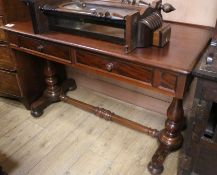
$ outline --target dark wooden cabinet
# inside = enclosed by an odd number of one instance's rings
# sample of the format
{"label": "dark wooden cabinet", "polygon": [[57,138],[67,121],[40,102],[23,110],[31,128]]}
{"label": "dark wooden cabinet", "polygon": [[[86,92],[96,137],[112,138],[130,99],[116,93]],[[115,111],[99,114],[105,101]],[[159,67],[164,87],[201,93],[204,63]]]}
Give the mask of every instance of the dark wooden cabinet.
{"label": "dark wooden cabinet", "polygon": [[[34,58],[30,55],[24,54],[18,59],[15,59],[16,55],[16,52],[12,50],[9,46],[8,41],[8,37],[2,28],[0,30],[0,96],[7,97],[15,99],[22,101],[26,108],[29,109],[32,102],[34,100],[40,95],[41,95],[44,81],[41,78],[43,74],[41,73],[43,68],[43,62],[39,59]],[[21,1],[17,0],[0,0],[0,26],[10,23],[12,24],[16,21],[24,21],[29,20],[28,9]],[[33,72],[31,70],[33,66],[37,69]],[[36,48],[40,46],[40,44]]]}
{"label": "dark wooden cabinet", "polygon": [[193,174],[198,175],[212,175],[217,174],[217,37],[213,37],[211,44],[205,52],[200,61],[193,72],[194,76],[197,78],[197,82],[195,95],[192,113],[189,118],[187,131],[185,135],[185,140],[183,148],[180,155],[179,171],[179,175],[189,175]]}
{"label": "dark wooden cabinet", "polygon": [[2,82],[0,84],[0,88],[3,93],[17,97],[21,97],[21,93],[20,88],[18,84],[19,79],[18,81],[17,73],[8,71],[0,70],[0,76],[2,80]]}

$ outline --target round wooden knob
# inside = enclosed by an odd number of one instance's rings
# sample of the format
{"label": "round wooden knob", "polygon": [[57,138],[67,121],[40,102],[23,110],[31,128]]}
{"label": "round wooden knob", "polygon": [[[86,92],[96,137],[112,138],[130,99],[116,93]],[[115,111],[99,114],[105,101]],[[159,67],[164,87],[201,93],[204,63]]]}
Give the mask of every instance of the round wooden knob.
{"label": "round wooden knob", "polygon": [[107,71],[111,72],[114,67],[114,64],[112,63],[108,63],[106,66]]}
{"label": "round wooden knob", "polygon": [[44,48],[44,46],[42,45],[40,45],[37,47],[37,51],[42,52]]}

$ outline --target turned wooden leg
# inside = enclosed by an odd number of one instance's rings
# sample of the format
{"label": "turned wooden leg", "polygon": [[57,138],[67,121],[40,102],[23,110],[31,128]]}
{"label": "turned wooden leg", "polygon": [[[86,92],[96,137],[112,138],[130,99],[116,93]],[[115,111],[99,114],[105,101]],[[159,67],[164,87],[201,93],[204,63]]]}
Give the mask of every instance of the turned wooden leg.
{"label": "turned wooden leg", "polygon": [[54,66],[52,62],[48,61],[46,61],[46,63],[44,67],[44,73],[46,78],[45,82],[46,80],[47,87],[44,92],[42,97],[41,97],[31,105],[31,113],[33,117],[38,117],[42,115],[43,114],[43,110],[52,103],[60,101],[59,97],[60,93],[60,88],[57,84],[56,72]]}
{"label": "turned wooden leg", "polygon": [[178,149],[182,146],[183,140],[183,138],[181,134],[181,130],[183,125],[184,112],[183,110],[182,99],[173,98],[173,100],[167,111],[167,119],[165,123],[165,129],[162,130],[159,135],[158,139],[160,143],[160,144],[157,150],[153,156],[151,161],[148,166],[148,168],[151,174],[161,174],[164,168],[163,165],[164,161],[169,153]]}
{"label": "turned wooden leg", "polygon": [[[61,101],[60,100],[61,87],[59,85],[58,87],[58,82],[57,80],[55,67],[52,62],[51,62],[47,60],[44,68],[44,72],[46,79],[45,79],[47,86],[47,87],[44,92],[42,97],[41,97],[31,105],[31,115],[34,117],[39,117],[43,114],[43,110],[48,106],[53,103]],[[76,88],[76,85],[74,80],[67,80],[67,83],[64,83],[64,91],[71,90]]]}

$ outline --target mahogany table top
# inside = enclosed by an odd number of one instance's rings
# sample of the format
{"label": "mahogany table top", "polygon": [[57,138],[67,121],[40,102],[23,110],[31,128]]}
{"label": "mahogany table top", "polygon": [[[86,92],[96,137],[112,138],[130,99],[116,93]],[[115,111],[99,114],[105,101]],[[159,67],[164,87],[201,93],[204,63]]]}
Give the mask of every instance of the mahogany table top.
{"label": "mahogany table top", "polygon": [[122,46],[115,44],[107,42],[80,36],[69,34],[50,31],[50,32],[44,34],[34,35],[31,22],[16,22],[13,27],[4,27],[4,29],[14,32],[21,33],[26,35],[35,37],[68,45],[75,47],[84,49],[116,57],[130,61],[153,66],[158,67],[172,71],[179,72],[185,74],[191,73],[203,50],[206,46],[211,36],[212,32],[209,28],[204,28],[196,26],[187,25],[183,24],[171,23],[172,33],[170,43],[166,47],[162,48],[153,47],[147,48],[138,48],[131,52],[132,53],[125,54]]}

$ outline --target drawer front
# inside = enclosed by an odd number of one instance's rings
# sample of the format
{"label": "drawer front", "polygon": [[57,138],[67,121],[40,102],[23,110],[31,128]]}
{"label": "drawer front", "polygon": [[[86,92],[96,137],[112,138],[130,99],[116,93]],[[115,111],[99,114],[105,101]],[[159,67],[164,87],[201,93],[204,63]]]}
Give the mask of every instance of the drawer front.
{"label": "drawer front", "polygon": [[60,44],[55,44],[51,42],[44,41],[36,39],[29,38],[21,36],[19,39],[19,43],[21,47],[32,50],[33,51],[37,51],[37,52],[55,57],[59,59],[61,59],[65,60],[69,62],[69,61],[71,62],[70,48],[66,46],[64,46]]}
{"label": "drawer front", "polygon": [[171,90],[175,90],[177,81],[177,75],[170,72],[162,71],[161,74],[161,79],[160,86],[164,88],[170,89]]}
{"label": "drawer front", "polygon": [[13,73],[5,71],[0,70],[0,92],[3,93],[8,94],[14,96],[21,97],[21,96],[20,87],[19,89],[17,74],[15,73]]}
{"label": "drawer front", "polygon": [[89,66],[95,68],[100,69],[105,71],[110,72],[127,77],[138,80],[148,83],[151,83],[153,74],[153,72],[152,68],[150,68],[143,66],[138,65],[131,63],[127,63],[123,61],[118,60],[104,56],[87,52],[85,51],[77,51],[76,56],[77,63]]}
{"label": "drawer front", "polygon": [[0,43],[0,68],[9,70],[13,70],[12,71],[16,69],[15,66],[15,65],[14,61],[13,56],[10,49],[8,45],[3,43]]}
{"label": "drawer front", "polygon": [[[3,29],[0,29],[0,41],[5,41],[6,40],[5,33]],[[3,26],[4,25],[3,16],[0,16],[0,26]]]}

